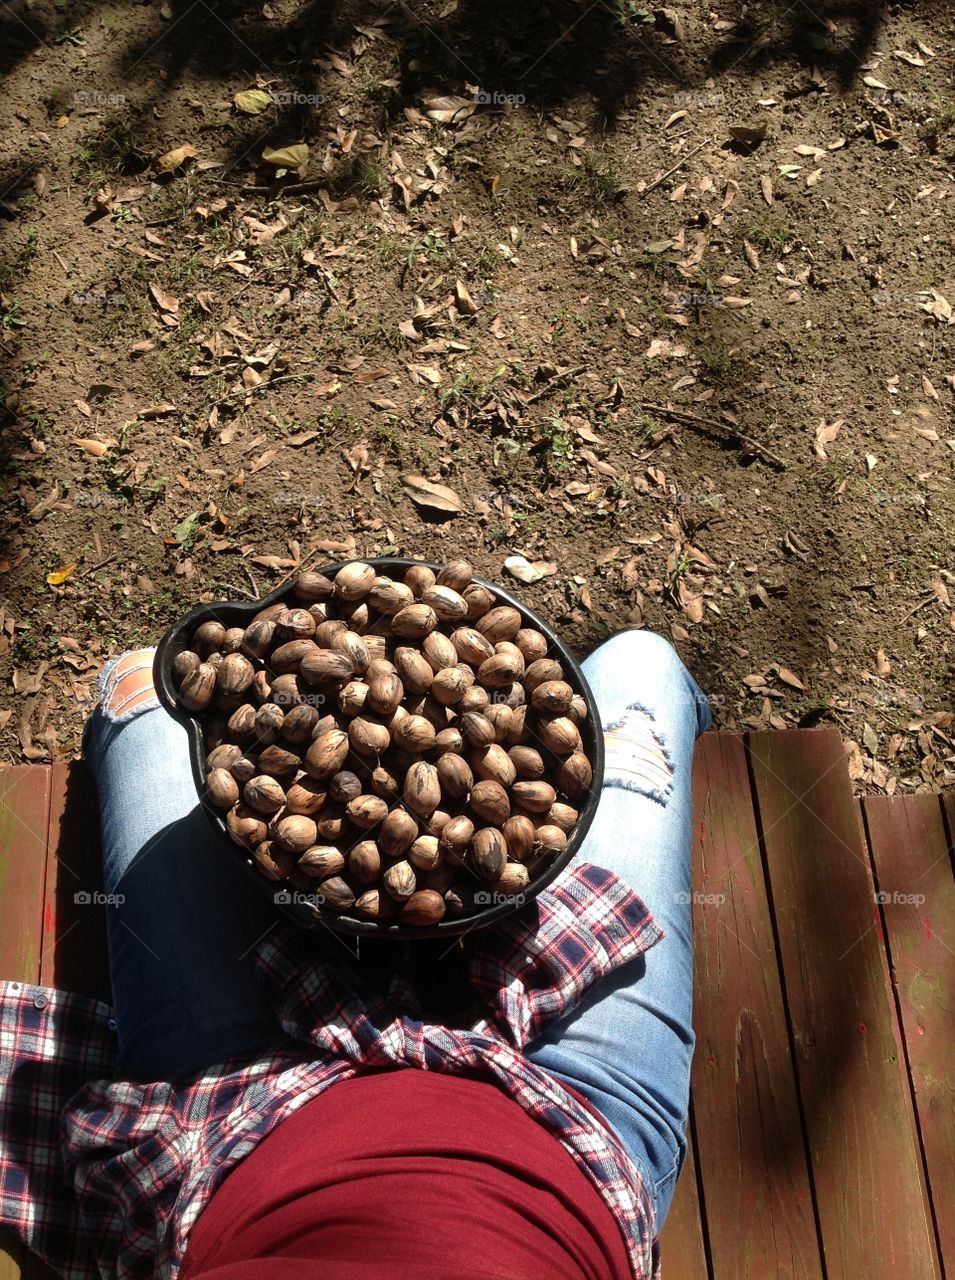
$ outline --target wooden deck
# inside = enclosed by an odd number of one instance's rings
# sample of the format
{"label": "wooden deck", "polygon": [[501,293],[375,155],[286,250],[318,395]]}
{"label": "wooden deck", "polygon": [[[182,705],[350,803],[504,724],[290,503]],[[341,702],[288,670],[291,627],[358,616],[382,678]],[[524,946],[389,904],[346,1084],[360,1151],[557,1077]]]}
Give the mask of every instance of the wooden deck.
{"label": "wooden deck", "polygon": [[[664,1280],[955,1280],[955,959],[954,798],[930,795],[854,800],[838,734],[818,730],[744,734],[708,733],[698,744],[694,775],[695,1021],[698,1041],[693,1074],[690,1156],[662,1237]],[[107,996],[103,913],[73,904],[75,889],[96,886],[98,859],[95,798],[82,766],[0,770],[0,975]],[[13,1245],[0,1254],[0,1280],[41,1280],[50,1274]]]}

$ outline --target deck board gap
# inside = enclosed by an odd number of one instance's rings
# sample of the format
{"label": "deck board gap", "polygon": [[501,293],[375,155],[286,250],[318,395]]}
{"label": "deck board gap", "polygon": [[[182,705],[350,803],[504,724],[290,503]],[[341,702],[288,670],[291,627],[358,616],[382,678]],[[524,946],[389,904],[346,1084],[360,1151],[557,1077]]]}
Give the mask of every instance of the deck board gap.
{"label": "deck board gap", "polygon": [[808,1124],[800,1075],[795,1033],[790,1007],[786,973],[777,921],[774,886],[770,872],[758,786],[751,753],[750,732],[743,734],[743,745],[759,850],[782,998],[786,1032],[807,1175],[822,1278],[828,1280],[828,1272],[825,1246],[814,1172]]}
{"label": "deck board gap", "polygon": [[[905,1027],[905,1020],[898,989],[896,968],[893,958],[890,934],[883,903],[877,896],[881,937],[885,952],[890,984],[893,1015],[897,1025],[910,1101],[911,1112],[925,1185],[928,1193],[927,1197],[936,1249],[943,1280],[945,1280],[944,1258],[941,1232],[931,1187],[931,1179],[917,1097],[917,1091]],[[865,847],[875,888],[876,895],[882,893],[869,819],[864,804],[859,803],[858,808]]]}
{"label": "deck board gap", "polygon": [[[714,1280],[714,1266],[710,1241],[701,1163],[697,1158],[693,1165],[700,1220],[701,1240],[705,1261],[707,1280]],[[687,1125],[693,1150],[699,1151],[692,1092],[689,1104]]]}

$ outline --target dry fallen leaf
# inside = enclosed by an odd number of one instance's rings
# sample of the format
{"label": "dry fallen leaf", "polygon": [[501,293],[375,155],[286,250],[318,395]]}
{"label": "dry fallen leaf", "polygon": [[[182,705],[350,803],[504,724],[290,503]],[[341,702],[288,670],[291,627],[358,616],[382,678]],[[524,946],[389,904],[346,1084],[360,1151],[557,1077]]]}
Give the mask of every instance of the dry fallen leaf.
{"label": "dry fallen leaf", "polygon": [[74,443],[88,453],[96,457],[101,457],[108,451],[108,447],[103,441],[92,439],[76,439]]}
{"label": "dry fallen leaf", "polygon": [[456,280],[454,288],[454,294],[455,306],[460,313],[466,315],[472,315],[476,314],[478,310],[478,306],[469,292],[465,284],[460,280]]}
{"label": "dry fallen leaf", "polygon": [[476,110],[476,105],[473,99],[459,96],[435,96],[423,100],[422,103],[427,117],[439,123],[462,123]]}
{"label": "dry fallen leaf", "polygon": [[303,169],[307,163],[309,155],[309,148],[307,144],[301,143],[278,149],[263,147],[262,156],[263,161],[278,168],[293,170]]}
{"label": "dry fallen leaf", "polygon": [[366,385],[391,375],[391,370],[384,367],[373,367],[375,368],[364,369],[358,372],[355,376],[355,382],[361,384]]}
{"label": "dry fallen leaf", "polygon": [[402,483],[408,495],[416,505],[432,510],[452,515],[461,514],[465,509],[458,494],[449,487],[429,481],[424,477],[416,475],[407,475],[402,478]]}
{"label": "dry fallen leaf", "polygon": [[823,418],[816,430],[814,446],[814,454],[825,461],[828,457],[824,447],[832,443],[838,435],[841,428],[844,423],[844,419],[838,418],[828,425]]}
{"label": "dry fallen leaf", "polygon": [[757,144],[766,138],[768,126],[765,121],[756,126],[730,126],[729,131],[730,135],[733,140],[752,145]]}
{"label": "dry fallen leaf", "polygon": [[77,563],[75,562],[66,565],[46,575],[46,582],[52,586],[59,586],[69,578],[77,567]]}
{"label": "dry fallen leaf", "polygon": [[939,321],[950,324],[954,321],[952,306],[943,295],[933,288],[930,290],[932,298],[922,304],[922,309]]}
{"label": "dry fallen leaf", "polygon": [[522,555],[514,555],[505,559],[503,567],[505,571],[525,584],[530,584],[540,580],[544,577],[556,574],[558,565],[554,562],[546,562],[542,561],[530,562]]}
{"label": "dry fallen leaf", "polygon": [[170,313],[174,313],[178,312],[180,304],[179,299],[163,290],[156,282],[149,285],[149,291],[154,300],[161,311]]}
{"label": "dry fallen leaf", "polygon": [[805,691],[806,686],[791,670],[783,666],[777,666],[777,672],[779,679],[788,685],[798,690]]}
{"label": "dry fallen leaf", "polygon": [[237,109],[244,114],[256,115],[267,109],[273,103],[270,95],[261,89],[252,89],[236,93],[233,100]]}
{"label": "dry fallen leaf", "polygon": [[189,160],[197,155],[196,149],[192,145],[186,144],[163,154],[153,163],[157,172],[169,174],[174,172]]}
{"label": "dry fallen leaf", "polygon": [[277,455],[278,450],[274,448],[265,451],[249,466],[249,474],[254,474],[266,468],[274,459]]}

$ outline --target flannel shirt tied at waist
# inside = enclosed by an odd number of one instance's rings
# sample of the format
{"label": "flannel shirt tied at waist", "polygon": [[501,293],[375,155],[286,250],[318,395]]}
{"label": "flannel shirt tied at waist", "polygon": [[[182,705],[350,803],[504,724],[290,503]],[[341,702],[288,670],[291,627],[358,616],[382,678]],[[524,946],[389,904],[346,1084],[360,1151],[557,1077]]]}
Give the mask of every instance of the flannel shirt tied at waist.
{"label": "flannel shirt tied at waist", "polygon": [[492,1080],[560,1141],[597,1188],[622,1231],[635,1280],[649,1280],[659,1272],[654,1216],[648,1189],[615,1135],[550,1074],[534,1066],[521,1051],[576,1005],[595,982],[656,943],[663,933],[638,897],[615,874],[578,862],[524,910],[475,934],[468,978],[485,1015],[465,1031],[422,1022],[416,996],[406,981],[396,977],[384,997],[357,993],[355,980],[341,964],[315,956],[314,944],[290,921],[277,926],[257,945],[256,962],[284,1032],[264,1056],[228,1060],[184,1081],[141,1084],[115,1079],[116,1039],[109,1006],[90,998],[24,983],[0,982],[0,1220],[66,1280],[153,1280],[176,1280],[192,1226],[226,1175],[290,1114],[332,1085],[371,1069],[409,1067]]}

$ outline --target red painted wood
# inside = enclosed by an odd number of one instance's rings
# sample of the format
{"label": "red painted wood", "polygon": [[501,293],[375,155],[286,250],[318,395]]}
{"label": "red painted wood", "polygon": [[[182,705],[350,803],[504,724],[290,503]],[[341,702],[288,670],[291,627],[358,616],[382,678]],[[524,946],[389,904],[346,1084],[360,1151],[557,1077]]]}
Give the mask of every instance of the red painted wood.
{"label": "red painted wood", "polygon": [[18,766],[0,770],[0,978],[35,983],[39,974],[39,956],[40,920],[43,900],[51,782],[50,771],[44,767]]}
{"label": "red painted wood", "polygon": [[83,763],[53,765],[51,772],[51,800],[46,885],[43,918],[42,983],[85,994],[110,1002],[104,905],[82,900],[84,894],[92,898],[103,889],[99,839],[98,807],[94,781]]}
{"label": "red painted wood", "polygon": [[[0,978],[34,984],[38,981],[40,969],[41,925],[51,784],[50,769],[38,766],[17,766],[0,770]],[[5,1230],[0,1233],[0,1280],[48,1280],[40,1266],[9,1232]]]}
{"label": "red painted wood", "polygon": [[948,1275],[955,1275],[955,1016],[955,934],[955,889],[939,797],[928,793],[901,797],[867,797],[863,802],[869,844],[877,875],[882,917],[891,959],[893,983],[905,1037],[906,1051],[942,1258]]}
{"label": "red painted wood", "polygon": [[772,920],[766,892],[743,739],[741,734],[722,733],[702,737],[694,768],[694,1023],[698,1038],[692,1082],[696,1131],[713,1280],[765,1280],[767,1276],[784,1275],[794,1280],[821,1280],[823,1272],[812,1206],[812,1195],[776,954]]}
{"label": "red painted wood", "polygon": [[[705,734],[698,747],[695,775],[694,851],[696,892],[725,894],[724,904],[695,903],[697,1057],[694,1070],[693,1101],[698,1151],[691,1149],[661,1240],[665,1280],[719,1280],[724,1275],[797,1277],[805,1273],[810,1206],[804,1200],[784,1215],[785,1187],[798,1188],[800,1160],[787,1093],[794,1093],[777,1027],[783,994],[789,1002],[829,1280],[939,1277],[906,1076],[896,1050],[898,1033],[859,828],[858,806],[851,799],[838,736],[823,730],[750,736],[771,897],[761,897],[762,862],[751,852],[756,830],[738,735]],[[103,912],[73,901],[74,891],[100,888],[96,797],[82,765],[0,770],[0,973],[108,997]],[[922,1135],[949,1273],[955,1275],[951,1252],[951,1137],[928,1090],[928,1072],[955,1059],[943,1023],[913,1022],[925,1007],[919,990],[905,990],[899,974],[907,956],[922,965],[931,939],[904,915],[885,915]],[[912,807],[883,799],[865,801],[876,866],[906,880],[913,859],[926,856],[926,824],[913,828]],[[0,1280],[51,1280],[52,1274],[34,1258],[25,1262],[14,1241],[6,1254],[0,1242]],[[927,877],[942,907],[937,918],[951,920],[951,862],[941,859]],[[783,992],[764,935],[774,908],[784,980]],[[734,1063],[732,1076],[722,1076],[706,1058],[712,1046]],[[955,796],[943,800],[950,836],[955,830]],[[754,1239],[764,1251],[765,1271],[752,1271]],[[874,926],[854,947],[848,934]],[[706,1241],[715,1249],[712,1272],[707,1271]],[[722,858],[723,888],[714,887]]]}
{"label": "red painted wood", "polygon": [[666,1280],[711,1280],[706,1259],[703,1234],[703,1223],[699,1199],[697,1171],[692,1139],[689,1140],[686,1163],[680,1176],[670,1209],[660,1236],[661,1268]]}
{"label": "red painted wood", "polygon": [[900,1276],[931,1280],[940,1276],[906,1071],[897,1048],[897,1029],[870,868],[839,734],[830,730],[751,733],[749,747],[787,1000],[795,1040],[797,1078],[811,1151],[811,1163],[828,1280],[900,1280]]}

